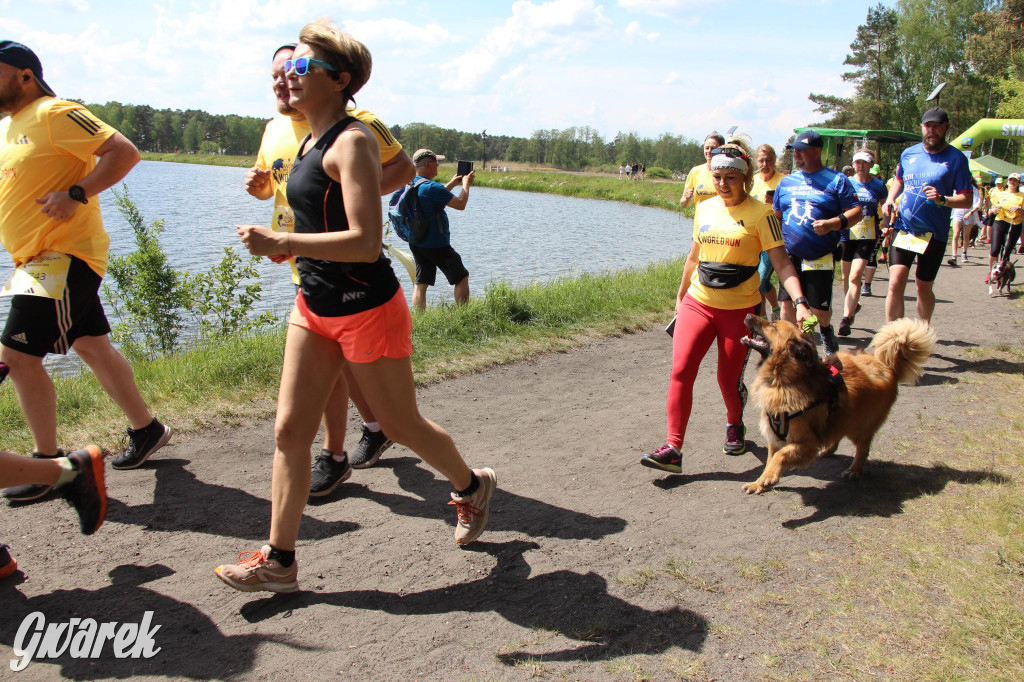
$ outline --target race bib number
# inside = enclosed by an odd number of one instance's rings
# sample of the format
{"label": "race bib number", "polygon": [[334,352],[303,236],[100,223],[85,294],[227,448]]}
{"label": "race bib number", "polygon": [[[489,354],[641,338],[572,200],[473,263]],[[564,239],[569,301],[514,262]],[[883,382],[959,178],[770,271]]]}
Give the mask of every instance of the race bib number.
{"label": "race bib number", "polygon": [[930,232],[920,236],[912,234],[908,232],[900,231],[892,243],[894,247],[920,254],[924,254],[932,235]]}
{"label": "race bib number", "polygon": [[833,253],[829,253],[817,259],[809,260],[803,260],[801,263],[801,267],[802,271],[830,271],[834,268]]}
{"label": "race bib number", "polygon": [[55,299],[63,298],[72,256],[52,251],[45,251],[34,259],[17,267],[15,271],[0,292],[0,296],[29,295]]}
{"label": "race bib number", "polygon": [[294,214],[292,209],[288,206],[276,205],[272,222],[272,229],[276,232],[294,232]]}
{"label": "race bib number", "polygon": [[873,240],[876,238],[875,229],[877,218],[876,216],[867,216],[859,223],[849,228],[849,240]]}

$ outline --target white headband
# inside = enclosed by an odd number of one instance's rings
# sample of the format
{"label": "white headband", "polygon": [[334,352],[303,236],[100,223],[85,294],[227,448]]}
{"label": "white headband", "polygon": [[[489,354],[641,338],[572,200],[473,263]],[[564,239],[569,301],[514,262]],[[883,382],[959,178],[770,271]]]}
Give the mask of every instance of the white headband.
{"label": "white headband", "polygon": [[853,154],[853,161],[864,161],[870,164],[874,162],[874,158],[870,152],[861,151]]}
{"label": "white headband", "polygon": [[746,176],[750,166],[741,158],[728,156],[724,154],[713,155],[710,161],[710,166],[711,170],[729,168],[737,170]]}

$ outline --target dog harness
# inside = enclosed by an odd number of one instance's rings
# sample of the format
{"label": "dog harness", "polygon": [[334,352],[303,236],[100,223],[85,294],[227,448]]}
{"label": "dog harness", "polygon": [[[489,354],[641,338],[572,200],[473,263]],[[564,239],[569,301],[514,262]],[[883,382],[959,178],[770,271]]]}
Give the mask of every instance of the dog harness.
{"label": "dog harness", "polygon": [[776,415],[766,414],[771,430],[779,440],[786,441],[789,433],[791,420],[802,415],[812,409],[823,404],[827,404],[829,417],[839,409],[839,394],[845,387],[845,383],[838,369],[833,365],[829,365],[830,372],[829,387],[826,394],[799,411]]}

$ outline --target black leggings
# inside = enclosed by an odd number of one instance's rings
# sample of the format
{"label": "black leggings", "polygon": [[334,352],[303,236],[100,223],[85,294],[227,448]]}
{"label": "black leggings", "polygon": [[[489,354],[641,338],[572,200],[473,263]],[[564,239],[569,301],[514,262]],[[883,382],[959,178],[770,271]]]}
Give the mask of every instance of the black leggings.
{"label": "black leggings", "polygon": [[1011,225],[1005,221],[996,220],[993,225],[992,229],[990,251],[990,256],[1001,260],[1008,259],[1012,253],[1021,234],[1022,224]]}

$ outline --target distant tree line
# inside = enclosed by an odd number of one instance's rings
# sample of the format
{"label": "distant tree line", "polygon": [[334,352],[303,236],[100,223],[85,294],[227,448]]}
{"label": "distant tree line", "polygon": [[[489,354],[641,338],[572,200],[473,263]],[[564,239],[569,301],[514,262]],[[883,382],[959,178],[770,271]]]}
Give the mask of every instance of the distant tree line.
{"label": "distant tree line", "polygon": [[215,115],[199,110],[187,110],[155,109],[146,105],[122,104],[118,102],[109,102],[105,104],[90,104],[86,105],[96,116],[122,133],[141,150],[153,152],[222,153],[237,155],[255,155],[258,151],[263,132],[268,119],[230,115]]}
{"label": "distant tree line", "polygon": [[[827,118],[820,124],[829,127],[918,131],[921,113],[930,106],[925,100],[940,83],[946,84],[940,95],[940,105],[949,112],[951,127],[949,140],[984,117],[1024,118],[1024,0],[898,0],[892,8],[880,3],[869,10],[864,24],[860,25],[844,64],[852,68],[841,77],[855,86],[854,94],[847,98],[811,93],[810,98]],[[1024,162],[1024,147],[1015,140],[994,141],[986,151],[1016,163]]]}
{"label": "distant tree line", "polygon": [[[404,126],[395,125],[390,130],[410,153],[419,148],[429,148],[452,159],[543,164],[569,170],[578,170],[631,163],[682,171],[703,162],[702,142],[664,133],[655,139],[641,137],[635,132],[619,133],[612,139],[605,140],[595,129],[587,126],[535,131],[529,138],[464,132],[423,123],[412,123]],[[155,109],[149,106],[109,102],[86,105],[96,116],[124,134],[141,150],[153,152],[220,153],[239,155],[256,155],[268,119],[228,115],[215,115],[199,110]]]}

